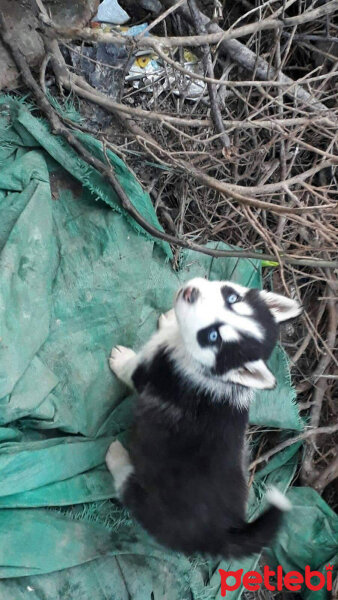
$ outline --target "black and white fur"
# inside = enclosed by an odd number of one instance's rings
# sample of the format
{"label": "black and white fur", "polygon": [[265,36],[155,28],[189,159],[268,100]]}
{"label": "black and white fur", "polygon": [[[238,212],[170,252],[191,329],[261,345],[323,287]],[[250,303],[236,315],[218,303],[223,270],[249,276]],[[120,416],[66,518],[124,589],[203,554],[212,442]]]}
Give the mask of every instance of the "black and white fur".
{"label": "black and white fur", "polygon": [[119,497],[149,533],[165,546],[187,553],[201,552],[226,557],[239,557],[260,551],[264,545],[269,544],[277,530],[283,510],[289,509],[287,498],[274,489],[267,493],[271,506],[254,522],[246,523],[247,479],[245,468],[245,434],[248,421],[248,407],[255,389],[274,388],[275,380],[266,363],[277,341],[279,322],[297,316],[302,310],[296,301],[269,292],[246,288],[231,282],[209,281],[198,278],[191,281],[178,291],[173,310],[160,317],[159,329],[138,354],[121,346],[113,347],[109,365],[119,378],[138,392],[134,431],[129,454],[118,441],[112,443],[106,457],[107,465],[113,476]]}

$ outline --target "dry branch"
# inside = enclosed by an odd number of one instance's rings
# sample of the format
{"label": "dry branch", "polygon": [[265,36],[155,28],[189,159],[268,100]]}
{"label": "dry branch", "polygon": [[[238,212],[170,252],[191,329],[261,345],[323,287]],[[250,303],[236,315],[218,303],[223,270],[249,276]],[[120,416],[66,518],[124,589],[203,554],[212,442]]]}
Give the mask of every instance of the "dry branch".
{"label": "dry branch", "polygon": [[[140,39],[142,48],[149,47],[156,51],[161,50],[165,47],[175,47],[184,45],[200,47],[201,45],[219,43],[219,47],[236,62],[248,70],[253,71],[261,80],[272,79],[276,76],[276,70],[263,59],[258,57],[247,47],[235,39],[263,29],[279,29],[284,26],[296,24],[291,18],[280,21],[276,19],[258,22],[226,33],[216,24],[211,22],[202,12],[198,11],[200,22],[210,33],[205,35],[167,38],[155,38],[154,36]],[[85,29],[79,30],[67,30],[56,27],[47,16],[42,14],[41,17],[44,23],[52,28],[52,32],[62,39],[80,39],[88,41],[100,41],[128,47],[135,50],[139,47],[137,37],[128,40],[123,36]],[[278,80],[289,88],[289,93],[295,100],[304,104],[308,109],[328,112],[328,108],[323,104],[319,102],[308,92],[281,72]],[[309,11],[307,16],[303,15],[302,23],[313,19],[316,11],[326,14],[334,13],[338,7],[338,0],[334,0],[314,11]],[[179,6],[177,9],[187,21],[191,23],[191,16],[186,6]],[[169,10],[175,4],[175,0],[166,0],[162,2]]]}
{"label": "dry branch", "polygon": [[332,434],[338,431],[338,423],[333,425],[324,427],[318,427],[311,429],[306,430],[298,435],[283,441],[272,449],[261,455],[258,458],[251,462],[249,469],[252,470],[256,468],[260,464],[269,460],[273,456],[283,450],[300,441],[304,441],[323,434]]}
{"label": "dry branch", "polygon": [[[144,37],[144,33],[129,39],[124,36],[120,35],[87,28],[63,28],[55,25],[46,12],[41,12],[40,17],[43,23],[52,28],[59,39],[81,39],[85,41],[108,43],[126,47],[132,49],[146,48],[148,47],[156,51],[158,47],[165,48],[174,48],[182,46],[193,47],[199,47],[204,44],[211,45],[247,36],[258,31],[271,30],[279,29],[283,27],[292,27],[297,24],[312,21],[320,16],[332,14],[338,10],[338,0],[333,0],[316,9],[307,11],[300,16],[281,19],[264,19],[254,23],[230,30],[227,32],[220,30],[205,34],[174,37],[160,37],[154,36]],[[161,3],[168,5],[168,15],[174,9],[179,9],[180,7],[175,0],[165,0]]]}
{"label": "dry branch", "polygon": [[[93,157],[71,132],[70,130],[63,126],[62,122],[33,77],[31,71],[25,58],[7,27],[3,16],[0,12],[0,24],[3,41],[9,49],[26,85],[32,90],[38,104],[50,122],[54,134],[61,135],[77,151],[84,160],[93,166],[107,178],[120,199],[123,207],[145,230],[156,238],[161,239],[170,243],[216,257],[236,257],[251,258],[261,260],[274,260],[275,256],[255,252],[233,250],[229,251],[207,248],[186,240],[162,232],[148,223],[135,208],[124,191],[113,171],[112,167]],[[292,264],[307,263],[332,266],[331,261],[316,261],[283,256],[283,260]],[[60,77],[66,76],[62,67],[58,69]]]}
{"label": "dry branch", "polygon": [[[211,114],[216,132],[220,134],[220,138],[225,148],[229,148],[231,144],[229,136],[226,134],[220,110],[215,84],[208,81],[207,86],[210,102]],[[195,28],[198,34],[202,35],[205,34],[205,28],[202,22],[195,0],[188,0],[188,3]],[[214,79],[214,73],[210,48],[207,44],[200,47],[203,57],[203,63],[205,72],[209,79]]]}
{"label": "dry branch", "polygon": [[[266,61],[258,56],[246,46],[237,40],[229,38],[227,40],[224,32],[217,24],[213,23],[199,10],[201,20],[208,32],[220,35],[219,50],[223,50],[231,59],[245,68],[253,72],[260,79],[274,79],[277,75],[276,70]],[[294,100],[303,104],[309,109],[317,111],[329,111],[325,105],[318,101],[308,92],[280,71],[279,76],[279,81],[290,86],[289,93],[294,99]],[[191,16],[186,6],[180,6],[177,11],[189,22],[191,22]],[[334,0],[330,5],[330,11],[335,12],[338,7],[338,1]],[[162,0],[162,4],[168,7],[173,4],[173,0]]]}

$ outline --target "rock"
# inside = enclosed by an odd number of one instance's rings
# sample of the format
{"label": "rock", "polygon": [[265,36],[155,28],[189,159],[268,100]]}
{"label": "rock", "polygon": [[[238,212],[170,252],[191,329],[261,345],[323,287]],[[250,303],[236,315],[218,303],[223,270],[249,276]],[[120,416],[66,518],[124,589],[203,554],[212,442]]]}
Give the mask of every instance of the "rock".
{"label": "rock", "polygon": [[[38,32],[39,22],[32,4],[31,0],[0,0],[0,11],[4,16],[8,28],[13,31],[16,39],[20,40],[20,49],[24,54],[30,67],[34,69],[39,67],[44,56],[44,48],[42,39]],[[45,7],[59,26],[83,27],[89,22],[97,10],[100,0],[66,0],[44,0]],[[19,75],[10,54],[0,40],[0,90],[8,90],[15,89],[19,84]]]}
{"label": "rock", "polygon": [[[30,66],[34,67],[41,63],[44,53],[43,43],[40,36],[36,30],[38,22],[31,9],[31,3],[27,0],[0,0],[0,11],[3,15],[8,28],[14,32],[16,38],[20,40],[20,49],[25,55]],[[0,41],[0,89],[12,89],[17,87],[19,78],[15,65],[9,53]]]}
{"label": "rock", "polygon": [[157,14],[161,12],[162,8],[162,7],[161,3],[157,0],[140,0],[140,2],[139,2],[144,9],[150,12]]}
{"label": "rock", "polygon": [[72,28],[82,27],[86,26],[96,13],[99,5],[100,5],[100,0],[72,0],[71,2],[68,0],[44,0],[44,4],[48,12],[50,11],[53,20],[57,25]]}
{"label": "rock", "polygon": [[130,16],[133,20],[133,22],[143,19],[149,16],[149,12],[155,15],[161,12],[163,8],[159,0],[119,0],[119,3],[123,8]]}

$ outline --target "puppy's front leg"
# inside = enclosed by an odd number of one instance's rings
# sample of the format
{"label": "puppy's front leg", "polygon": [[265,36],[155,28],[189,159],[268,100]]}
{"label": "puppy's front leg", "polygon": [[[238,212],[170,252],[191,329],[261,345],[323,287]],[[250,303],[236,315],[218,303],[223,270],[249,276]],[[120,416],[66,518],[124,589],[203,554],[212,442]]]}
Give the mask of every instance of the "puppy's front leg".
{"label": "puppy's front leg", "polygon": [[134,470],[130,460],[129,454],[127,451],[117,439],[110,446],[106,455],[106,464],[114,479],[114,483],[117,495],[120,497],[122,493],[122,489],[129,476]]}
{"label": "puppy's front leg", "polygon": [[133,390],[134,388],[132,377],[133,373],[137,366],[138,355],[132,350],[123,346],[115,346],[112,350],[109,360],[109,364],[111,369],[117,377]]}

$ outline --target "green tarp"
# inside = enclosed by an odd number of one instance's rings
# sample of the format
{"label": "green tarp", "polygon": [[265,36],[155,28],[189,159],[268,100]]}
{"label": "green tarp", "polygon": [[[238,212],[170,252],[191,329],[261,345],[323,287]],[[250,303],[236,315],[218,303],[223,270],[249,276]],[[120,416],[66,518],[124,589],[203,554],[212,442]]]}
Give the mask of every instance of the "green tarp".
{"label": "green tarp", "polygon": [[[152,240],[121,208],[112,190],[100,174],[81,160],[63,140],[52,135],[44,121],[34,116],[32,110],[20,101],[3,96],[0,100],[0,527],[0,600],[42,599],[97,600],[162,600],[208,599],[221,597],[217,562],[201,557],[186,557],[166,551],[150,538],[115,499],[114,484],[103,463],[106,450],[116,435],[124,439],[132,421],[134,399],[109,371],[107,359],[112,345],[119,343],[138,349],[155,329],[159,313],[170,309],[174,292],[182,282],[195,275],[234,280],[246,285],[261,286],[260,261],[241,259],[216,259],[188,251],[182,253],[178,273],[170,266],[171,250],[166,243]],[[285,353],[276,348],[270,365],[278,380],[276,391],[259,393],[251,407],[250,422],[258,425],[293,430],[301,429]],[[266,482],[271,481],[286,491],[296,469],[298,445],[271,460],[268,470],[257,477],[251,490],[249,515],[256,515]],[[107,152],[120,181],[140,213],[154,225],[160,228],[149,198],[120,158]],[[82,142],[94,155],[102,157],[101,144],[89,136],[79,133]],[[257,559],[250,559],[246,562],[251,569]]]}

